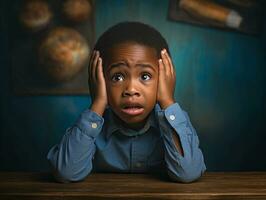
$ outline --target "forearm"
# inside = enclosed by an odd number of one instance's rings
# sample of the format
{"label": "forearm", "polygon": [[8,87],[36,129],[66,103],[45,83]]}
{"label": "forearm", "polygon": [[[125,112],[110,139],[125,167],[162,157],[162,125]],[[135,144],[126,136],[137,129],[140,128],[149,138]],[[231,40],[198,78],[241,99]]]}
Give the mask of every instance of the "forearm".
{"label": "forearm", "polygon": [[[177,149],[182,156],[184,156],[183,148],[182,147],[179,136],[177,135],[175,130],[172,127],[171,129],[173,140],[175,144],[176,149]],[[160,106],[163,110],[167,109],[167,108],[175,103],[174,100],[169,100],[169,101],[165,103],[160,105]]]}
{"label": "forearm", "polygon": [[184,152],[181,144],[180,139],[178,135],[175,131],[174,129],[172,133],[173,140],[175,144],[176,149],[177,149],[181,156],[184,156]]}
{"label": "forearm", "polygon": [[190,182],[200,177],[205,169],[204,159],[201,151],[199,148],[199,143],[197,135],[188,118],[181,109],[178,104],[172,105],[164,111],[159,112],[159,122],[165,149],[165,160],[170,177],[172,179],[175,181],[186,182]]}
{"label": "forearm", "polygon": [[185,138],[181,139],[182,141],[182,146],[184,150],[184,152],[183,157],[178,150],[173,148],[169,145],[165,145],[165,159],[169,176],[173,181],[184,182],[191,182],[196,180],[202,175],[206,168],[204,162],[203,155],[201,151],[198,146],[198,139],[197,137],[189,136],[190,138],[185,143]]}
{"label": "forearm", "polygon": [[85,178],[90,172],[92,168],[92,159],[95,152],[95,143],[94,145],[95,138],[101,130],[101,121],[97,121],[97,119],[92,120],[95,114],[88,111],[82,114],[80,118],[75,125],[67,130],[65,134],[60,143],[52,148],[49,152],[47,157],[51,164],[59,180],[64,182],[69,181],[79,181]]}

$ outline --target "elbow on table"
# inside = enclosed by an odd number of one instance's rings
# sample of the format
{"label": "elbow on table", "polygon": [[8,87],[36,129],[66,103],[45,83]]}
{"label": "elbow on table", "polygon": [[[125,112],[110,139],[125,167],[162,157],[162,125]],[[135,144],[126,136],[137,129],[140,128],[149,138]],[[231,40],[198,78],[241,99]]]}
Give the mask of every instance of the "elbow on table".
{"label": "elbow on table", "polygon": [[56,180],[57,181],[61,183],[62,183],[79,182],[84,180],[87,177],[88,173],[84,174],[86,173],[80,173],[80,174],[68,169],[62,169],[64,170],[60,169],[62,170],[54,170],[53,173],[54,177]]}
{"label": "elbow on table", "polygon": [[182,170],[178,172],[174,172],[168,169],[168,174],[170,179],[175,182],[185,183],[189,183],[194,182],[200,178],[204,172],[204,170],[197,170],[199,171],[191,170]]}

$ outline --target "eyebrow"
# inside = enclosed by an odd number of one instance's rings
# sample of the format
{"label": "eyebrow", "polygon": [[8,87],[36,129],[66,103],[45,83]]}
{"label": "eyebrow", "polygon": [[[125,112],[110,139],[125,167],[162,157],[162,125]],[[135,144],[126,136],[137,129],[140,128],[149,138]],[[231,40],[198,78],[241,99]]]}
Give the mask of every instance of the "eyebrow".
{"label": "eyebrow", "polygon": [[[111,64],[108,68],[108,71],[110,71],[114,68],[123,66],[128,67],[127,63],[123,62],[119,62]],[[146,63],[140,63],[136,64],[137,67],[141,67],[148,68],[152,69],[155,73],[156,71],[153,66],[153,65]]]}

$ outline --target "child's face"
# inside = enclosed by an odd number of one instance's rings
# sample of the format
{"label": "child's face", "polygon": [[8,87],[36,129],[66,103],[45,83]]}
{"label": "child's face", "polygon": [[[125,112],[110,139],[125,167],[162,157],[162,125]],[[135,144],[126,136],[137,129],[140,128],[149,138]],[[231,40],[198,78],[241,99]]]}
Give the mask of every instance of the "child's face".
{"label": "child's face", "polygon": [[156,50],[150,47],[135,43],[130,42],[126,42],[113,46],[109,52],[108,57],[104,59],[105,71],[105,77],[108,100],[108,103],[114,112],[125,124],[131,128],[139,128],[143,126],[149,114],[155,106],[157,97],[158,75],[158,57],[156,53]]}

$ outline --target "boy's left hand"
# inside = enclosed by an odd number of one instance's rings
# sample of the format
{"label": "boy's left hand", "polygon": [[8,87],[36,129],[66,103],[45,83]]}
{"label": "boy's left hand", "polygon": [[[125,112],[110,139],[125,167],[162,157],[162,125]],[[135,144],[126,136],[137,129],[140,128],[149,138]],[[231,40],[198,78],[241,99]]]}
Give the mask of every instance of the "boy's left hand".
{"label": "boy's left hand", "polygon": [[175,102],[174,97],[175,85],[176,77],[175,72],[171,59],[166,50],[167,49],[163,49],[161,52],[161,55],[162,59],[159,59],[159,77],[157,95],[157,100],[160,105],[161,108],[164,109],[171,105]]}

